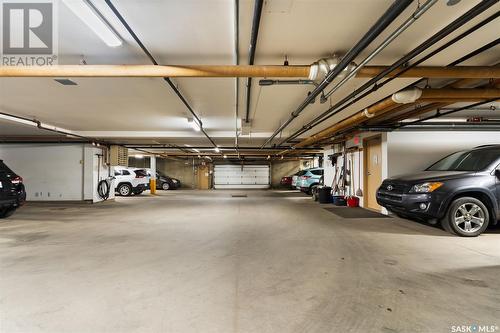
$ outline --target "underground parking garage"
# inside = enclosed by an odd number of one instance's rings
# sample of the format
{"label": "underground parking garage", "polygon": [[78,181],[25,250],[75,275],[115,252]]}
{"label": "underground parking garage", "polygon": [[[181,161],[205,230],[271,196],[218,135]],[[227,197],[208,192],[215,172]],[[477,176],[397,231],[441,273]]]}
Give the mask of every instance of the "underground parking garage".
{"label": "underground parking garage", "polygon": [[0,106],[0,332],[500,332],[500,91],[499,0],[358,0],[214,0],[209,1],[55,0],[27,1],[2,0],[0,6],[1,27]]}

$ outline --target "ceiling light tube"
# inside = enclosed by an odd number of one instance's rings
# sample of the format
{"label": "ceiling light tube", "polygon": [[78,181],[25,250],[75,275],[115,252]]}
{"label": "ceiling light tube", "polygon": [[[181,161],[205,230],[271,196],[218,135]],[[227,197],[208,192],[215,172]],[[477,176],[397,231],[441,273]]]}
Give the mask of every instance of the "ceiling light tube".
{"label": "ceiling light tube", "polygon": [[99,11],[95,7],[90,0],[63,0],[64,4],[77,16],[109,47],[117,47],[122,45],[122,40],[116,32]]}
{"label": "ceiling light tube", "polygon": [[188,118],[188,122],[192,128],[196,131],[200,131],[201,129],[201,128],[197,120],[193,118]]}
{"label": "ceiling light tube", "polygon": [[14,122],[32,126],[37,126],[36,122],[31,120],[25,119],[20,118],[22,117],[15,117],[0,113],[0,119],[1,119]]}

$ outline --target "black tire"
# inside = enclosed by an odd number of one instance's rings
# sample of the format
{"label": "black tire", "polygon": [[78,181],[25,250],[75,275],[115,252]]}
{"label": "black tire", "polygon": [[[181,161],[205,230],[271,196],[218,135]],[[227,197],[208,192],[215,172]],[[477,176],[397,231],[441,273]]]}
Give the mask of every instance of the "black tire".
{"label": "black tire", "polygon": [[171,188],[170,184],[167,182],[163,182],[161,186],[162,190],[170,190]]}
{"label": "black tire", "polygon": [[316,187],[318,187],[318,183],[314,184],[313,184],[310,186],[309,187],[306,191],[307,194],[311,195],[313,193],[313,189]]}
{"label": "black tire", "polygon": [[134,191],[134,193],[135,195],[139,195],[143,193],[143,190],[138,190]]}
{"label": "black tire", "polygon": [[488,227],[489,221],[489,211],[482,201],[472,197],[463,197],[455,200],[450,204],[446,216],[441,220],[441,224],[444,230],[462,237],[477,237]]}
{"label": "black tire", "polygon": [[16,208],[17,207],[8,207],[6,208],[1,208],[0,211],[0,218],[6,218],[10,216],[15,212]]}
{"label": "black tire", "polygon": [[315,201],[318,201],[319,199],[318,189],[318,185],[312,185],[310,191],[312,195],[312,199]]}
{"label": "black tire", "polygon": [[118,193],[122,196],[130,196],[132,193],[132,186],[128,184],[120,184],[117,189]]}

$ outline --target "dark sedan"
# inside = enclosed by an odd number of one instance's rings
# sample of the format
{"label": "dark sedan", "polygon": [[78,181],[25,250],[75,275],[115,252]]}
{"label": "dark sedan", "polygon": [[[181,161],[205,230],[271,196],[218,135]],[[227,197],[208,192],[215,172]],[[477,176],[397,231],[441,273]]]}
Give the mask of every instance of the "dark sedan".
{"label": "dark sedan", "polygon": [[286,176],[281,178],[280,185],[284,187],[291,187],[292,183],[292,176]]}
{"label": "dark sedan", "polygon": [[177,189],[181,187],[181,183],[178,179],[170,177],[166,175],[159,173],[157,173],[156,186],[157,189],[166,190],[173,190]]}

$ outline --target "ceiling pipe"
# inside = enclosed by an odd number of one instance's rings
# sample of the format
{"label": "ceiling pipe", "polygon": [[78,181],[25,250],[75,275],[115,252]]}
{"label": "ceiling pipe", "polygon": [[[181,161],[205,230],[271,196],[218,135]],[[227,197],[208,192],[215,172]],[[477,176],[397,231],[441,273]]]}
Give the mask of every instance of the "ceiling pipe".
{"label": "ceiling pipe", "polygon": [[[496,19],[500,16],[500,11],[496,12],[427,54],[412,64],[397,73],[392,77],[381,83],[376,83],[384,76],[392,72],[403,65],[416,56],[455,30],[460,28],[465,24],[498,2],[498,0],[483,0],[483,1],[432,36],[392,65],[386,70],[367,82],[357,89],[306,124],[300,129],[296,131],[287,138],[277,143],[281,145],[294,139],[313,128],[367,96],[373,92],[384,86],[410,69],[415,67],[476,31]],[[499,43],[499,38],[483,46],[448,65],[449,66],[454,66],[486,50],[495,46]],[[371,86],[370,90],[364,91]]]}
{"label": "ceiling pipe", "polygon": [[433,119],[440,118],[440,117],[456,113],[467,109],[472,108],[478,107],[489,103],[494,102],[500,99],[500,97],[498,98],[493,98],[483,101],[468,105],[463,107],[457,108],[451,111],[446,112],[442,112],[439,110],[433,115],[420,119],[410,122],[404,123],[400,123],[393,128],[398,129],[417,124]]}
{"label": "ceiling pipe", "polygon": [[[420,105],[420,106],[412,110],[403,113],[396,116],[387,116],[377,117],[377,121],[400,121],[409,118],[417,116],[436,109],[444,110],[447,105],[448,107],[451,103],[437,102],[439,103],[434,103],[428,104],[424,106]],[[462,79],[450,83],[440,88],[480,88],[476,86],[481,84],[483,80],[477,79]],[[497,80],[490,81],[486,84],[482,84],[481,88],[500,88],[497,85]],[[401,111],[408,108],[403,106],[400,110]],[[394,109],[391,113],[395,113]],[[372,119],[369,123],[373,123]],[[497,64],[493,66],[499,66]]]}
{"label": "ceiling pipe", "polygon": [[[104,0],[108,6],[117,17],[139,46],[146,55],[155,66],[158,66],[158,62],[156,60],[138,37],[130,26],[121,14],[113,4],[111,0]],[[163,77],[163,79],[170,87],[193,116],[197,121],[201,131],[205,136],[212,144],[216,149],[217,145],[214,141],[206,132],[203,127],[203,124],[201,120],[176,86],[168,77]]]}
{"label": "ceiling pipe", "polygon": [[259,81],[259,86],[263,86],[282,85],[304,85],[306,84],[315,85],[315,82],[312,80],[279,80],[263,79]]}
{"label": "ceiling pipe", "polygon": [[[262,14],[263,0],[255,0],[253,18],[252,23],[252,27],[250,39],[249,54],[249,58],[248,62],[250,66],[254,64],[254,61],[256,50],[260,25],[261,16]],[[246,109],[245,122],[249,123],[250,112],[251,92],[252,78],[248,76],[246,86]]]}
{"label": "ceiling pipe", "polygon": [[357,43],[347,53],[333,69],[328,74],[323,80],[304,100],[283,124],[276,129],[270,137],[266,140],[262,146],[263,148],[270,142],[292,122],[337,76],[345,70],[364,49],[384,31],[404,10],[411,4],[413,0],[402,0],[398,1],[395,1],[389,8]]}
{"label": "ceiling pipe", "polygon": [[[496,78],[500,73],[500,68],[489,66],[455,66],[451,67],[435,66],[421,66],[417,67],[414,67],[407,70],[403,67],[396,70],[385,75],[385,77],[392,78],[438,78],[459,79],[463,78],[476,79],[483,79]],[[358,72],[357,78],[372,78],[387,70],[388,66],[367,66]],[[399,75],[396,74],[400,70],[406,70]]]}
{"label": "ceiling pipe", "polygon": [[[183,147],[176,146],[154,145],[143,145],[125,144],[126,147],[131,148],[135,148],[158,149],[179,149]],[[188,149],[196,149],[201,151],[206,150],[213,150],[213,147],[201,146],[193,146]],[[239,147],[240,151],[253,150],[260,150],[260,147],[254,146],[250,147]],[[306,150],[317,151],[322,149],[322,147],[308,147],[306,148],[301,148],[301,150]],[[218,148],[222,151],[236,150],[234,149],[236,148],[227,146],[222,146]],[[266,151],[277,151],[288,148],[286,147],[276,147],[272,148],[266,149]]]}
{"label": "ceiling pipe", "polygon": [[[80,143],[96,144],[97,146],[101,146],[101,148],[106,149],[108,146],[116,144],[110,142],[104,141],[96,138],[88,137],[76,134],[68,130],[64,129],[54,126],[43,123],[38,120],[19,116],[3,112],[0,112],[0,115],[4,116],[4,118],[12,118],[9,120],[19,122],[25,125],[29,125],[34,126],[41,130],[47,131],[61,135],[60,141],[49,141],[52,143],[64,143],[63,138],[67,139],[74,138],[80,139]],[[156,154],[149,151],[137,148],[133,149],[139,151],[146,153],[162,156],[162,154]],[[68,140],[68,142],[75,143],[75,140]],[[2,141],[7,142],[4,138]]]}
{"label": "ceiling pipe", "polygon": [[41,121],[4,112],[0,112],[0,119],[3,119],[20,123],[26,125],[34,126],[41,130],[49,131],[55,133],[59,134],[65,137],[72,138],[77,138],[85,141],[88,143],[92,143],[92,142],[101,144],[105,145],[108,144],[107,142],[93,138],[88,137],[76,134],[68,130],[63,129],[58,127],[49,125],[41,122]]}
{"label": "ceiling pipe", "polygon": [[359,129],[366,132],[382,132],[403,131],[461,131],[465,130],[470,131],[500,131],[500,124],[494,123],[495,124],[487,123],[479,123],[445,122],[440,123],[431,123],[411,125],[404,127],[400,129],[396,129],[385,127],[369,126],[371,127],[360,127]]}
{"label": "ceiling pipe", "polygon": [[[264,77],[268,78],[275,77],[305,78],[309,77],[310,66],[293,66],[255,65],[251,66],[241,65],[185,65],[181,66],[173,65],[56,65],[52,66],[0,66],[0,77],[91,77],[96,78],[105,77],[118,78],[125,77],[129,78],[140,77],[184,77],[188,78],[223,77]],[[483,79],[500,78],[500,68],[488,66],[459,66],[453,67],[431,66],[421,66],[410,69],[399,75],[394,71],[384,76],[390,78],[441,78],[456,79],[460,78]],[[356,78],[372,78],[385,71],[389,66],[365,66],[357,72]],[[314,80],[305,79],[289,80],[280,80],[264,79],[259,81],[259,85],[264,86],[276,84],[315,84]]]}
{"label": "ceiling pipe", "polygon": [[[392,114],[396,114],[399,111],[407,110],[410,105],[402,105],[400,110],[393,110],[390,115],[386,114],[375,118],[377,122],[384,121],[392,122],[401,120],[421,114],[429,112],[435,110],[444,106],[450,105],[450,103],[444,102],[436,102],[432,103],[423,105],[415,104],[413,109],[407,111],[395,116]],[[369,123],[370,125],[373,121],[372,119]]]}
{"label": "ceiling pipe", "polygon": [[400,35],[418,19],[438,1],[436,0],[429,0],[421,6],[401,25],[386,38],[374,51],[370,54],[347,76],[342,80],[335,85],[330,91],[325,94],[322,100],[324,102],[335,92],[349,80],[353,77],[359,72],[361,72],[362,68],[368,63]]}
{"label": "ceiling pipe", "polygon": [[[332,126],[317,133],[294,145],[294,149],[298,149],[318,142],[334,135],[346,129],[360,124],[374,117],[388,112],[395,108],[402,102],[401,98],[393,98],[405,91],[396,93],[390,97],[383,100],[343,120]],[[430,102],[435,99],[446,98],[454,99],[455,102],[472,99],[484,100],[487,99],[500,99],[500,89],[425,89],[418,93],[412,94],[411,97],[421,94],[419,98],[411,98],[413,104],[418,100],[424,100]]]}
{"label": "ceiling pipe", "polygon": [[[239,64],[239,0],[234,0],[234,62],[237,67]],[[239,146],[238,120],[239,114],[239,80],[237,76],[235,79],[235,102],[234,100],[235,106],[235,148],[239,155],[238,145]]]}

